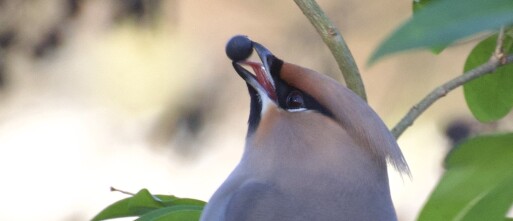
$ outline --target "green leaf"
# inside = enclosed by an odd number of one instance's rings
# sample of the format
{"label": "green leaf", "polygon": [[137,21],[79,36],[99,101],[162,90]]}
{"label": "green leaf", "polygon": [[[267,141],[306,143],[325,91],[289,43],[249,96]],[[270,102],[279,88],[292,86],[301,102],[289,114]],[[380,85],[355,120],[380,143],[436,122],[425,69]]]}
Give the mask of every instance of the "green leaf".
{"label": "green leaf", "polygon": [[497,183],[497,185],[492,188],[488,191],[484,191],[482,195],[477,197],[475,204],[471,203],[472,209],[467,212],[465,211],[461,211],[467,213],[462,213],[461,220],[471,221],[494,220],[504,220],[507,212],[511,206],[513,202],[513,175],[503,181]]}
{"label": "green leaf", "polygon": [[[412,8],[415,16],[418,11],[433,3],[438,1],[440,0],[414,0],[412,3]],[[449,44],[442,44],[444,45],[432,46],[430,47],[430,51],[435,54],[438,54],[442,52],[448,45]]]}
{"label": "green leaf", "polygon": [[179,205],[175,206],[167,207],[155,210],[142,216],[135,221],[198,221],[200,217],[202,212],[203,206]]}
{"label": "green leaf", "polygon": [[112,204],[103,210],[95,216],[92,220],[93,221],[97,221],[116,218],[135,216],[140,215],[140,214],[133,213],[133,212],[129,210],[129,206],[131,198],[132,197],[130,197],[118,201]]}
{"label": "green leaf", "polygon": [[443,50],[449,46],[449,44],[445,44],[445,45],[432,46],[430,47],[430,51],[435,54],[440,54]]}
{"label": "green leaf", "polygon": [[506,213],[513,203],[513,159],[513,133],[500,135],[493,135],[478,137],[469,140],[457,147],[448,157],[446,161],[446,166],[447,170],[422,210],[418,219],[419,221],[444,220],[456,220],[460,221],[479,220],[485,220],[489,221],[498,220],[505,221]]}
{"label": "green leaf", "polygon": [[161,200],[152,195],[147,189],[143,189],[133,196],[131,200],[129,205],[129,209],[135,213],[142,214],[149,212],[156,209],[164,207],[164,205],[161,201]]}
{"label": "green leaf", "polygon": [[[513,107],[513,65],[506,65],[497,69],[492,73],[488,74],[463,85],[465,99],[469,108],[476,119],[483,122],[487,122],[499,120],[510,112]],[[471,52],[465,63],[464,72],[468,71],[487,62],[495,50],[497,35],[493,35],[479,43]],[[509,36],[505,36],[504,45],[504,50],[507,55],[513,52],[513,38]]]}
{"label": "green leaf", "polygon": [[165,204],[166,201],[171,201],[179,199],[181,199],[177,197],[172,195],[166,195],[156,194],[158,195],[153,195],[156,200],[161,202]]}
{"label": "green leaf", "polygon": [[126,198],[116,202],[112,204],[103,210],[91,220],[95,221],[124,217],[139,216],[148,212],[154,210],[158,208],[164,207],[164,204],[155,199],[147,189],[143,189],[131,197]]}
{"label": "green leaf", "polygon": [[[190,218],[196,217],[195,213],[200,213],[206,203],[204,201],[187,198],[180,198],[170,195],[152,195],[147,189],[143,189],[131,197],[123,199],[112,204],[103,210],[91,220],[97,221],[116,218],[136,216],[147,217],[192,217]],[[173,213],[173,215],[165,216],[166,211],[179,211],[179,213]],[[195,220],[193,219],[184,219],[185,220]],[[188,212],[192,210],[197,212]],[[173,218],[168,220],[174,220]]]}
{"label": "green leaf", "polygon": [[206,205],[206,202],[200,200],[187,198],[179,198],[173,200],[163,201],[164,205],[168,206],[183,205],[198,206],[202,206]]}
{"label": "green leaf", "polygon": [[497,29],[502,26],[513,23],[513,1],[509,0],[446,0],[434,2],[426,6],[407,21],[382,43],[369,59],[368,64],[371,64],[386,55],[405,50],[417,48],[423,48],[446,45],[450,44],[457,40],[482,31]]}
{"label": "green leaf", "polygon": [[431,4],[433,2],[439,1],[437,0],[413,0],[412,3],[412,8],[414,13],[416,13],[420,10],[424,8],[426,7],[424,6]]}

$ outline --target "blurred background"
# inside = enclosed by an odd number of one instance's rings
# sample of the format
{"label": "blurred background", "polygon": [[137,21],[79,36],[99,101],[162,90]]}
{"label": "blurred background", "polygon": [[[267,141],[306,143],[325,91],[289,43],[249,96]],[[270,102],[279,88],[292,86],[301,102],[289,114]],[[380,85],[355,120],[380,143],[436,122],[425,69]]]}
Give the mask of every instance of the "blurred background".
{"label": "blurred background", "polygon": [[[292,1],[246,1],[224,0],[213,1],[145,0],[32,0],[11,1],[0,0],[0,186],[2,193],[0,204],[0,220],[88,220],[108,205],[127,196],[108,190],[112,186],[132,193],[146,187],[153,193],[170,194],[207,200],[238,162],[243,148],[249,104],[245,85],[232,69],[224,51],[225,42],[234,34],[244,34],[265,45],[280,58],[327,74],[340,81],[341,76],[333,58],[305,17]],[[320,4],[340,29],[352,51],[363,75],[370,104],[391,128],[407,110],[436,86],[461,73],[464,59],[476,41],[470,40],[448,49],[436,57],[426,50],[391,56],[371,67],[364,66],[371,52],[387,34],[411,15],[411,0],[385,0],[377,2],[352,0],[318,0]],[[413,220],[443,171],[442,164],[443,158],[453,143],[447,136],[464,137],[477,131],[498,130],[505,125],[475,125],[464,103],[461,89],[457,89],[431,107],[398,141],[412,170],[413,178],[401,177],[396,171],[390,171],[393,197],[400,220]]]}

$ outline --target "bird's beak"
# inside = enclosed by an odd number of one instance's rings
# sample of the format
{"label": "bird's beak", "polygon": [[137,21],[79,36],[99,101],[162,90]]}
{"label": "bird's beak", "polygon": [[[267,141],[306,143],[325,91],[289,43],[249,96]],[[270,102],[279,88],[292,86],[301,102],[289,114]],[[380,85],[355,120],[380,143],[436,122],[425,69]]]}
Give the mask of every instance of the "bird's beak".
{"label": "bird's beak", "polygon": [[[253,42],[253,47],[257,53],[262,63],[250,61],[245,60],[245,61],[232,62],[233,67],[236,71],[247,83],[249,85],[258,92],[261,96],[265,94],[273,101],[277,103],[276,87],[273,79],[271,75],[271,69],[272,61],[277,58],[266,48],[259,43]],[[251,67],[254,71],[254,75],[249,71],[245,69],[242,65],[246,65]]]}

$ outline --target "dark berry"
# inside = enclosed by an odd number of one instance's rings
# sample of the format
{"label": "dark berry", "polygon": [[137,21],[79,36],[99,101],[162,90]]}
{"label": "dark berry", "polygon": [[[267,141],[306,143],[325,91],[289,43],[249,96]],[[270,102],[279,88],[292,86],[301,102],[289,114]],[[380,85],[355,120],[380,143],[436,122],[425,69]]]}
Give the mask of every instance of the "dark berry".
{"label": "dark berry", "polygon": [[251,55],[253,50],[253,46],[252,42],[247,36],[241,35],[236,35],[229,40],[226,46],[226,53],[229,58],[233,61],[241,61],[246,59]]}

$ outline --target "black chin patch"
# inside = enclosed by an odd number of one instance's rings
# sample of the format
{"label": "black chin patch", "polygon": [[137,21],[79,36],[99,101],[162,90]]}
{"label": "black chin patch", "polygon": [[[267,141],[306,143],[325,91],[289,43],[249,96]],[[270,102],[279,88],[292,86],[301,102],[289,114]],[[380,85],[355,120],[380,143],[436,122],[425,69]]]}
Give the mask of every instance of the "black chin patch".
{"label": "black chin patch", "polygon": [[248,91],[250,95],[250,112],[248,122],[248,129],[247,136],[254,133],[254,132],[258,126],[259,123],[261,118],[262,104],[257,91],[251,86],[247,84]]}

